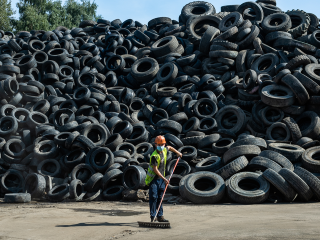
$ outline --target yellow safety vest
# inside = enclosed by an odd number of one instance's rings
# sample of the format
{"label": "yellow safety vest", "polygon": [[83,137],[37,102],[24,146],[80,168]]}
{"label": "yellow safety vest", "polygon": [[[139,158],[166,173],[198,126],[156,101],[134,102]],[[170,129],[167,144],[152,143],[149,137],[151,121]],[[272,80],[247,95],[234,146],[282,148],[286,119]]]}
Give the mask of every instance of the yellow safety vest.
{"label": "yellow safety vest", "polygon": [[[146,185],[148,186],[156,175],[156,174],[153,170],[151,163],[151,160],[154,155],[157,161],[158,165],[157,167],[159,168],[161,160],[160,154],[159,154],[156,149],[151,155],[150,157],[150,161],[149,166],[145,180]],[[167,152],[167,148],[164,148],[163,152],[164,158],[164,171],[166,168]],[[164,177],[165,175],[165,170],[164,172]]]}

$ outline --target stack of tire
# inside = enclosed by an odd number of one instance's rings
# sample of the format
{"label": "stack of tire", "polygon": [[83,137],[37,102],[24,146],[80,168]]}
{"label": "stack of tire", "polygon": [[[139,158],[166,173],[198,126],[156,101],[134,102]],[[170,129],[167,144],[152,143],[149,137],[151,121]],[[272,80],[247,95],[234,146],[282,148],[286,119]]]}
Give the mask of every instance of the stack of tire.
{"label": "stack of tire", "polygon": [[[212,203],[230,200],[241,203],[260,203],[279,194],[284,200],[291,201],[298,199],[307,201],[319,197],[320,182],[316,176],[320,173],[320,164],[318,160],[320,127],[320,78],[318,74],[320,67],[319,19],[313,14],[298,10],[284,12],[276,6],[276,0],[259,0],[238,5],[223,6],[220,13],[216,13],[214,6],[206,2],[192,2],[183,7],[178,21],[165,17],[152,19],[145,25],[131,19],[122,22],[118,19],[114,20],[82,21],[78,28],[68,29],[61,26],[52,31],[33,30],[16,33],[0,31],[0,157],[1,196],[7,194],[7,201],[28,201],[45,197],[51,201],[62,201],[68,199],[79,201],[103,200],[120,200],[124,189],[147,189],[144,182],[149,163],[150,154],[154,151],[153,140],[158,135],[164,135],[168,143],[183,153],[168,190],[195,203]],[[167,177],[176,163],[176,155],[169,153],[167,161]]]}

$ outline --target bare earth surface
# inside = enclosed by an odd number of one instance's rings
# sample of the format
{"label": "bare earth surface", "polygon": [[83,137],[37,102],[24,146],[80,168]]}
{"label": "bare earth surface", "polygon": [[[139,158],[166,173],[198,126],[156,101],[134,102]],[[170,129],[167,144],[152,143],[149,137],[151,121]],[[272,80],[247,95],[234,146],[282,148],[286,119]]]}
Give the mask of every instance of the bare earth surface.
{"label": "bare earth surface", "polygon": [[164,204],[165,217],[171,221],[171,229],[157,229],[139,228],[136,221],[149,221],[148,203],[108,202],[72,203],[51,203],[7,204],[0,202],[0,240],[23,239],[43,239],[47,240],[54,239],[62,240],[73,239],[153,239],[242,239],[320,239],[320,203],[271,204],[249,205],[226,204],[212,205],[194,205],[188,204],[180,205]]}

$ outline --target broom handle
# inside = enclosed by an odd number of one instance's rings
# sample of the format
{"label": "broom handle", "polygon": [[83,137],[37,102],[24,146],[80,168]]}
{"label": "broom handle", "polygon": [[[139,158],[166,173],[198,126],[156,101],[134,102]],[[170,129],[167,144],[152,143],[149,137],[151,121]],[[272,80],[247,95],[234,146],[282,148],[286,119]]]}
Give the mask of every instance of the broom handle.
{"label": "broom handle", "polygon": [[[154,222],[160,209],[162,202],[166,192],[167,188],[169,184],[169,182],[166,186],[162,197],[158,208],[155,216],[152,222]],[[168,180],[170,183],[171,178],[176,167],[180,159],[180,156],[177,160],[172,172],[171,173],[171,174]]]}

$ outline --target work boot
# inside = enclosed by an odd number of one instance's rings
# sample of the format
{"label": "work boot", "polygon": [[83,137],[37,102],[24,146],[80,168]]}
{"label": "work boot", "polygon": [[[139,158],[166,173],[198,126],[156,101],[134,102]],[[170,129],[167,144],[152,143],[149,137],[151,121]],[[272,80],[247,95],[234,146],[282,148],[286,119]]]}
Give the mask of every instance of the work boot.
{"label": "work boot", "polygon": [[166,220],[162,215],[161,217],[157,217],[158,222],[168,222],[170,221]]}
{"label": "work boot", "polygon": [[[153,222],[154,217],[151,217],[151,222]],[[157,222],[157,218],[156,217],[154,222]]]}

